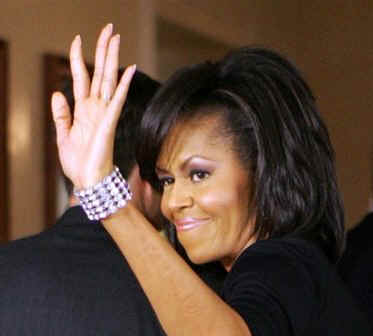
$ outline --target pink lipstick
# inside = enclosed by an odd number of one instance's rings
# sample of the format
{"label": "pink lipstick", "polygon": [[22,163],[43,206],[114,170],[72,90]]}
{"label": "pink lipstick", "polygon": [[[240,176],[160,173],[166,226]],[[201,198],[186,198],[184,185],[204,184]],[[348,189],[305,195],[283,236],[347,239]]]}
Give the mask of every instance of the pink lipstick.
{"label": "pink lipstick", "polygon": [[207,219],[198,219],[189,217],[178,220],[177,219],[174,223],[175,226],[177,231],[186,231],[191,230],[201,225],[206,223]]}

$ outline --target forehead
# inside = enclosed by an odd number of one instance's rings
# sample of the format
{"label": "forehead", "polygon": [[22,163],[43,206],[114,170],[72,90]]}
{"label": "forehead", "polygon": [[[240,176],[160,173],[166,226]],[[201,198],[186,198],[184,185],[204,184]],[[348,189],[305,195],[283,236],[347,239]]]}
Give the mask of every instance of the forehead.
{"label": "forehead", "polygon": [[224,158],[228,152],[232,152],[232,146],[231,139],[225,135],[221,118],[217,115],[202,117],[196,117],[187,121],[180,121],[173,127],[163,143],[157,163],[158,168],[170,169],[173,165],[181,163],[193,156],[198,156],[213,160],[220,160]]}

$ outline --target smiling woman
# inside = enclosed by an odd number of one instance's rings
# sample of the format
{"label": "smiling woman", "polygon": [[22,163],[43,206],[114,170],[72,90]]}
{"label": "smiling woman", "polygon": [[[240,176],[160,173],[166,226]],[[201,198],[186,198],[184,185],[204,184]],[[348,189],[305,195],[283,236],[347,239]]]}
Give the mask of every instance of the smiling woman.
{"label": "smiling woman", "polygon": [[[241,48],[231,53],[218,63],[208,62],[182,69],[169,79],[160,90],[144,115],[138,146],[138,159],[142,176],[163,189],[162,212],[177,229],[177,235],[191,260],[197,264],[218,259],[229,272],[222,293],[225,303],[245,321],[250,333],[241,328],[240,321],[227,322],[236,315],[226,310],[220,317],[226,318],[225,329],[212,316],[202,311],[222,312],[201,288],[195,288],[194,309],[204,316],[199,322],[215,327],[213,335],[291,335],[332,334],[349,335],[361,326],[363,335],[368,329],[366,323],[353,308],[346,316],[346,324],[341,328],[340,322],[341,310],[354,305],[330,265],[337,261],[342,252],[344,241],[343,208],[336,182],[333,151],[326,128],[319,114],[311,91],[295,67],[283,57],[269,50],[254,48]],[[190,303],[182,305],[180,299],[179,314],[187,311]],[[336,318],[319,318],[325,314]],[[204,301],[204,307],[199,306],[199,300]],[[339,304],[332,304],[338,296]]]}
{"label": "smiling woman", "polygon": [[247,47],[235,50],[217,63],[206,63],[184,68],[168,80],[155,96],[144,114],[136,146],[141,175],[162,191],[162,211],[174,227],[187,253],[194,262],[220,261],[229,272],[222,291],[222,298],[208,288],[131,202],[120,202],[130,194],[127,183],[117,176],[117,183],[122,184],[117,207],[107,215],[97,203],[97,197],[108,197],[113,203],[118,193],[107,192],[112,188],[113,148],[114,129],[135,68],[130,66],[117,84],[119,39],[108,26],[101,34],[97,44],[94,76],[91,83],[82,58],[81,40],[78,36],[72,43],[70,57],[74,82],[75,109],[72,121],[66,101],[61,94],[56,93],[52,100],[60,158],[65,172],[74,183],[87,213],[91,213],[93,208],[121,250],[144,290],[167,335],[243,335],[371,335],[368,324],[341,283],[332,266],[342,253],[344,241],[343,208],[336,182],[333,151],[326,128],[319,114],[311,91],[295,67],[283,57],[272,51]]}

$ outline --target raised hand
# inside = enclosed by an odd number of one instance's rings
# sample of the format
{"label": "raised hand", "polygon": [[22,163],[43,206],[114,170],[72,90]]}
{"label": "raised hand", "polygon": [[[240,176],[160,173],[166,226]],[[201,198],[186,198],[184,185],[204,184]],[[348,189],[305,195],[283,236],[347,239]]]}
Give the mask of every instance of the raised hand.
{"label": "raised hand", "polygon": [[73,119],[66,99],[61,92],[55,92],[52,97],[52,109],[54,122],[56,127],[58,151],[62,167],[66,176],[70,178],[76,188],[80,189],[92,186],[113,170],[113,148],[116,125],[123,107],[132,77],[136,69],[136,65],[128,67],[117,84],[117,80],[119,57],[120,35],[113,35],[113,27],[110,23],[101,32],[97,42],[94,73],[91,83],[83,58],[80,35],[76,36],[71,45],[70,54],[70,62],[73,81],[73,87],[75,103],[74,117]]}

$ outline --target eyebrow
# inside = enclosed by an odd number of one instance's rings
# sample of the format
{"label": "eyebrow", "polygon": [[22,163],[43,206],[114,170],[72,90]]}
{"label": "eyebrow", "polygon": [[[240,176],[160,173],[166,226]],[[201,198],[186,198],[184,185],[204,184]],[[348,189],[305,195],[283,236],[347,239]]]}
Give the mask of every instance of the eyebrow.
{"label": "eyebrow", "polygon": [[[181,170],[185,170],[186,167],[190,162],[191,161],[195,159],[200,159],[208,161],[212,161],[215,162],[215,160],[210,159],[204,156],[198,155],[193,155],[185,160],[181,165]],[[169,172],[165,169],[161,168],[157,166],[156,166],[155,170],[161,173],[167,173]]]}

